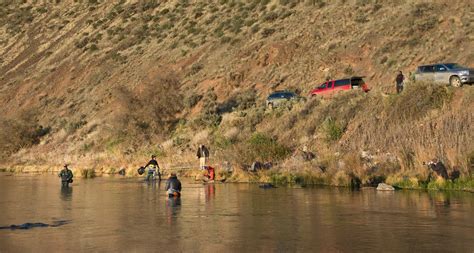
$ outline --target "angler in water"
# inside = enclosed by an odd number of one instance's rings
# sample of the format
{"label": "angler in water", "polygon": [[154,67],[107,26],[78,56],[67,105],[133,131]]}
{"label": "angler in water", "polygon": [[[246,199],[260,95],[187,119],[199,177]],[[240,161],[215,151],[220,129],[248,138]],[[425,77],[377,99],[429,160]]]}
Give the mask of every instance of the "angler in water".
{"label": "angler in water", "polygon": [[73,180],[73,174],[71,170],[69,169],[67,164],[65,164],[64,166],[64,170],[63,168],[58,175],[61,179],[62,185],[62,187],[68,187],[71,182],[72,184]]}
{"label": "angler in water", "polygon": [[159,170],[159,166],[155,155],[152,155],[151,159],[144,167],[148,169],[147,178],[146,176],[147,181],[149,181],[154,180],[156,176],[158,176],[158,180],[161,180],[161,175]]}
{"label": "angler in water", "polygon": [[181,187],[181,183],[177,178],[177,176],[175,172],[172,172],[166,183],[165,189],[167,192],[169,197],[180,197]]}

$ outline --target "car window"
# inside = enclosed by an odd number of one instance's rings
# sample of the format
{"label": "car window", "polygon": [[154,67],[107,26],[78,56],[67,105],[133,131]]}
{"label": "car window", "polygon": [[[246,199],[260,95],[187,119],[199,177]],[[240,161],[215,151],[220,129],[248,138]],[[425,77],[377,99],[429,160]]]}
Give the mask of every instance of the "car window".
{"label": "car window", "polygon": [[456,63],[446,63],[448,64],[443,64],[449,69],[455,69],[466,68]]}
{"label": "car window", "polygon": [[348,85],[350,84],[350,80],[348,79],[344,79],[342,80],[336,80],[334,84],[335,87],[338,87]]}
{"label": "car window", "polygon": [[425,73],[434,72],[434,66],[430,65],[426,66],[422,66],[421,68],[421,72]]}
{"label": "car window", "polygon": [[282,98],[291,98],[293,96],[292,93],[283,93],[282,96]]}
{"label": "car window", "polygon": [[365,83],[363,79],[361,78],[355,78],[351,80],[351,84],[354,86],[360,86]]}
{"label": "car window", "polygon": [[295,96],[296,95],[290,92],[277,92],[279,93],[274,93],[269,96],[269,98],[284,98],[286,99],[291,98]]}
{"label": "car window", "polygon": [[280,98],[281,97],[281,93],[274,93],[270,95],[269,98]]}
{"label": "car window", "polygon": [[435,71],[438,72],[443,72],[447,71],[447,68],[443,65],[436,65],[435,67]]}
{"label": "car window", "polygon": [[327,83],[323,83],[323,84],[318,87],[320,88],[326,88],[327,87]]}

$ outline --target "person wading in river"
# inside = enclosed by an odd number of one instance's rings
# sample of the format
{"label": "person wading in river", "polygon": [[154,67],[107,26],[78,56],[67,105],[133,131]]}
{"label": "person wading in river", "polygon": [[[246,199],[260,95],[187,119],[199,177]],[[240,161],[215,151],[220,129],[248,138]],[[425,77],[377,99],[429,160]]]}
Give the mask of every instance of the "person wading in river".
{"label": "person wading in river", "polygon": [[209,157],[209,150],[205,146],[201,144],[198,149],[196,154],[200,161],[200,169],[202,170],[206,169],[207,162]]}
{"label": "person wading in river", "polygon": [[148,169],[148,171],[146,179],[149,181],[153,180],[157,174],[158,176],[158,180],[161,180],[161,175],[159,169],[159,165],[156,159],[156,155],[152,155],[151,158],[151,160],[143,167]]}
{"label": "person wading in river", "polygon": [[67,187],[70,185],[68,184],[73,182],[72,177],[73,179],[73,174],[71,170],[68,169],[68,165],[66,163],[64,166],[64,170],[63,168],[58,175],[61,179],[62,185],[63,187]]}
{"label": "person wading in river", "polygon": [[169,197],[179,197],[181,196],[180,191],[181,193],[181,183],[177,178],[177,176],[175,172],[171,172],[170,176],[167,181],[166,184],[165,189],[167,192]]}

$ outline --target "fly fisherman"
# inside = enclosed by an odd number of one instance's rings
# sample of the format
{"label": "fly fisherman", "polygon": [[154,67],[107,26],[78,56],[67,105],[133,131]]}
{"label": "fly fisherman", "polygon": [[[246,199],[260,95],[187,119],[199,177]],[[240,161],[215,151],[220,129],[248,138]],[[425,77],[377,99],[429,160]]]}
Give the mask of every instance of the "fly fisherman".
{"label": "fly fisherman", "polygon": [[61,179],[62,185],[62,187],[67,187],[70,185],[68,184],[73,182],[72,177],[73,179],[73,174],[71,170],[70,171],[67,164],[65,164],[64,166],[64,170],[63,168],[58,175]]}
{"label": "fly fisherman", "polygon": [[181,196],[180,191],[181,193],[181,183],[177,178],[177,176],[175,172],[171,172],[170,176],[167,181],[166,183],[165,190],[167,191],[168,195],[170,198],[175,197],[179,197]]}
{"label": "fly fisherman", "polygon": [[161,180],[161,176],[158,163],[156,159],[156,155],[152,155],[151,158],[152,158],[144,167],[148,169],[148,171],[146,179],[148,181],[155,179],[155,176],[158,175],[158,180]]}

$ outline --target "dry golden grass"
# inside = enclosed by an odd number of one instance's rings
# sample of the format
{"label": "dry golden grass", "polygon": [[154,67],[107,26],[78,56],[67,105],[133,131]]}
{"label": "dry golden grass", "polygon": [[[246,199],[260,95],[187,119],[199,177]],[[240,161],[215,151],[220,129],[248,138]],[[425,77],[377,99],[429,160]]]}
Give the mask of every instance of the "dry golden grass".
{"label": "dry golden grass", "polygon": [[[306,146],[318,156],[315,162],[292,165],[296,169],[303,170],[320,166],[329,169],[324,182],[331,182],[333,174],[342,180],[352,174],[366,181],[380,174],[424,174],[422,162],[437,156],[451,168],[459,166],[465,176],[472,171],[472,115],[473,87],[454,89],[428,84],[407,85],[405,92],[398,96],[394,95],[393,75],[399,68],[407,74],[420,64],[441,61],[456,61],[466,65],[473,64],[473,44],[465,37],[471,35],[469,0],[448,5],[420,0],[371,4],[366,1],[325,2],[321,1],[221,1],[214,3],[171,0],[159,4],[155,1],[130,2],[84,1],[51,3],[7,1],[0,4],[0,154],[11,164],[59,164],[70,161],[81,168],[133,168],[147,161],[154,152],[164,164],[197,163],[194,154],[197,142],[207,142],[213,151],[213,165],[228,160],[237,168],[256,159],[272,159],[265,155],[255,155],[256,148],[248,145],[248,141],[255,132],[263,133],[280,146],[296,150]],[[280,109],[269,112],[264,109],[263,100],[272,90],[288,88],[300,91],[304,95],[327,77],[338,78],[352,74],[365,76],[373,90],[368,94],[350,90],[331,99],[311,99],[307,102],[293,105],[291,110]],[[375,156],[374,161],[369,162],[359,159],[363,150]],[[38,136],[36,130],[39,125],[52,128],[45,136]],[[280,167],[290,165],[292,156],[279,156]],[[34,109],[35,116],[24,121],[20,113]],[[355,11],[358,15],[346,15]]]}

